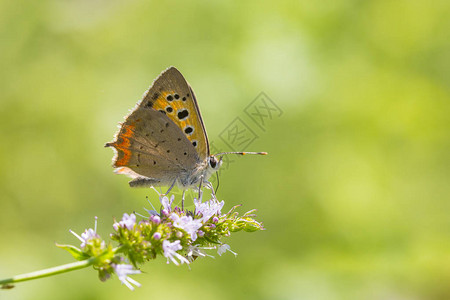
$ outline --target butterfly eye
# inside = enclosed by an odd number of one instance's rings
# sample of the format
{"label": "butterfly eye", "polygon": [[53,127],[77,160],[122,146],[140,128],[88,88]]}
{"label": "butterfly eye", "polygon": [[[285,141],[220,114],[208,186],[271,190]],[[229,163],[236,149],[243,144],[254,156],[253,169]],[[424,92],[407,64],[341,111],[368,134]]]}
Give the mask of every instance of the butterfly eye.
{"label": "butterfly eye", "polygon": [[210,166],[214,169],[216,168],[218,162],[216,158],[217,157],[211,156],[209,162]]}

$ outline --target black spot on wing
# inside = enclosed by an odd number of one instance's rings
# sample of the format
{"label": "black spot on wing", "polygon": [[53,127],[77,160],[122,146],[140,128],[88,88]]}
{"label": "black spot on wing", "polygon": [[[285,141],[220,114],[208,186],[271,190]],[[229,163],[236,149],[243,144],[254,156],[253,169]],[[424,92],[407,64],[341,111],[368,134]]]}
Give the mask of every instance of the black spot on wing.
{"label": "black spot on wing", "polygon": [[184,132],[189,135],[189,134],[193,134],[192,133],[194,130],[195,129],[191,126],[187,126],[184,128]]}
{"label": "black spot on wing", "polygon": [[181,109],[183,110],[179,110],[177,114],[179,120],[183,120],[187,118],[189,115],[189,111],[186,109]]}

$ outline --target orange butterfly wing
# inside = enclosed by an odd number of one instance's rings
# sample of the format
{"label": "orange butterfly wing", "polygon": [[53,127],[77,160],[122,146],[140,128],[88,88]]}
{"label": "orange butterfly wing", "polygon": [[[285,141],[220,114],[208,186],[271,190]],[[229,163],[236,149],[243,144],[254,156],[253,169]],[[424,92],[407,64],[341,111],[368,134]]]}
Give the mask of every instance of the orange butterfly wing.
{"label": "orange butterfly wing", "polygon": [[139,106],[143,106],[150,107],[167,115],[182,131],[195,148],[201,160],[204,161],[209,155],[209,144],[206,132],[193,90],[179,71],[175,67],[171,67],[166,70],[156,79],[151,87],[144,95],[144,97]]}

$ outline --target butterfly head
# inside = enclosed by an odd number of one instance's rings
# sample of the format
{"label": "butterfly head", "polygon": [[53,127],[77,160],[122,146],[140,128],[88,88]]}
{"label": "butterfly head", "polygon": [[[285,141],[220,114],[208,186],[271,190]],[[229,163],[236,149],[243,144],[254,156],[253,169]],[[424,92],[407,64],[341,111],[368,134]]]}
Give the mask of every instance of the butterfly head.
{"label": "butterfly head", "polygon": [[208,158],[208,171],[211,173],[218,171],[218,170],[222,164],[222,158],[221,156],[219,160],[215,155],[210,155]]}

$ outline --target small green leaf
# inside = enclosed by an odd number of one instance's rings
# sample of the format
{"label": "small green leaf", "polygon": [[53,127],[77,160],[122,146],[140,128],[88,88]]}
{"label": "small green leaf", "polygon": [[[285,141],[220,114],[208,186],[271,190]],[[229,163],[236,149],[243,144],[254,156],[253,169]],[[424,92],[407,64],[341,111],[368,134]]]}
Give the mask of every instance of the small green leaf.
{"label": "small green leaf", "polygon": [[77,260],[81,261],[89,258],[89,256],[84,253],[78,248],[74,246],[70,245],[61,245],[56,243],[56,246],[67,251]]}

